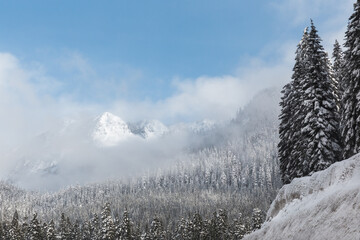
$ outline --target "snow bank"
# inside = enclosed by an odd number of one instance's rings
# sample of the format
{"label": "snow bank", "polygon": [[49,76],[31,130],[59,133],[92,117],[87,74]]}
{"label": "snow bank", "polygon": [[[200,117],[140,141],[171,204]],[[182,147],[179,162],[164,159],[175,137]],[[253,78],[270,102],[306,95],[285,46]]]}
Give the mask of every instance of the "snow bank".
{"label": "snow bank", "polygon": [[261,229],[243,238],[249,240],[261,239],[262,240],[287,240],[291,239],[306,240],[333,240],[345,239],[348,240],[360,240],[360,153],[348,160],[336,163],[332,165],[326,170],[313,174],[312,176],[294,179],[291,184],[283,186],[280,190],[276,198],[271,205],[267,215],[267,220],[263,225]]}

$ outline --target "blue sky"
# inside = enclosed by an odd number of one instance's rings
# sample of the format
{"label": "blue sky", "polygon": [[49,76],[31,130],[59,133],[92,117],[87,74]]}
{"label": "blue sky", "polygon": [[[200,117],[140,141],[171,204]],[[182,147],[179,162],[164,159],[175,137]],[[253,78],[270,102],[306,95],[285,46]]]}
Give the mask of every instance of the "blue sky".
{"label": "blue sky", "polygon": [[[103,1],[76,1],[0,0],[0,101],[1,115],[6,124],[13,123],[12,117],[5,121],[8,112],[27,120],[34,114],[42,117],[31,122],[48,122],[49,116],[61,117],[83,111],[89,111],[96,114],[106,111],[110,111],[129,121],[156,118],[169,123],[205,119],[225,120],[232,117],[238,108],[243,106],[258,91],[265,87],[280,86],[290,80],[295,49],[303,30],[313,18],[328,52],[336,38],[342,41],[348,18],[352,11],[353,0],[258,0],[246,1],[224,0],[220,1],[206,0]],[[15,129],[29,129],[28,123],[19,122]]]}
{"label": "blue sky", "polygon": [[[65,70],[57,68],[58,62],[72,52],[79,54],[89,62],[104,77],[121,79],[135,72],[142,72],[136,84],[130,84],[132,89],[127,98],[145,98],[158,99],[171,95],[171,81],[174,77],[193,78],[204,75],[221,75],[231,73],[244,56],[258,55],[264,45],[275,40],[282,31],[272,14],[273,10],[267,1],[221,1],[209,1],[49,1],[2,1],[0,5],[0,20],[3,24],[0,28],[0,50],[12,53],[25,62],[38,62],[45,64],[50,74],[67,83],[69,88],[73,87],[67,78],[71,78]],[[93,99],[81,93],[77,97],[84,100],[102,101],[101,97]]]}
{"label": "blue sky", "polygon": [[142,69],[155,77],[170,78],[177,74],[186,77],[195,77],[206,74],[215,75],[227,73],[234,68],[243,55],[252,55],[257,54],[260,48],[282,31],[272,14],[272,9],[266,1],[251,1],[245,4],[241,1],[208,1],[57,1],[2,1],[0,6],[1,34],[1,50],[10,51],[19,56],[30,60],[46,58],[46,54],[67,50],[79,52],[88,58],[95,64],[101,64],[121,63]]}
{"label": "blue sky", "polygon": [[[95,69],[98,74],[106,78],[118,79],[131,78],[130,75],[137,73],[136,80],[132,79],[127,84],[129,86],[126,98],[136,99],[147,98],[157,100],[172,94],[171,82],[174,77],[193,79],[203,75],[216,76],[232,73],[248,57],[261,55],[266,46],[283,41],[298,39],[304,26],[308,21],[308,17],[295,24],[290,20],[288,22],[272,1],[257,0],[249,1],[226,0],[222,1],[209,0],[205,1],[187,1],[0,1],[0,22],[4,23],[0,26],[0,51],[10,52],[26,63],[38,62],[45,65],[49,74],[67,84],[61,91],[68,91],[74,87],[73,78],[75,73],[57,66],[74,52],[82,57]],[[76,98],[87,101],[107,101],[110,99],[94,96],[89,96],[81,90]],[[262,56],[265,60],[274,61],[274,56]],[[322,15],[312,17],[321,22]]]}

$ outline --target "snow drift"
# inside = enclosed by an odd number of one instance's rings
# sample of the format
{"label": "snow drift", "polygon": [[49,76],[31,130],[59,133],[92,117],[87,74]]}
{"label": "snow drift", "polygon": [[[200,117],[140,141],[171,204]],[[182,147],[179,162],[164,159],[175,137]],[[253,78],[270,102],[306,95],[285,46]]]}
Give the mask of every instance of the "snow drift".
{"label": "snow drift", "polygon": [[264,240],[268,239],[285,240],[293,239],[302,240],[330,240],[347,239],[345,240],[360,239],[360,154],[349,159],[335,163],[325,170],[316,173],[311,176],[295,179],[289,184],[282,187],[279,192],[276,198],[271,205],[267,215],[267,221],[263,224],[262,228],[243,239],[252,240],[259,239]]}

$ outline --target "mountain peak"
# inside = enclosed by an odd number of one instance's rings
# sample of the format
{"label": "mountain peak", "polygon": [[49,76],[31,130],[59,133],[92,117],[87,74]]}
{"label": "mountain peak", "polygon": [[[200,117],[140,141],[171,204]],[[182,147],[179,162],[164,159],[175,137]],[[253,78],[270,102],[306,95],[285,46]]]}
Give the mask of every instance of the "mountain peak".
{"label": "mountain peak", "polygon": [[106,146],[114,146],[119,142],[124,140],[133,135],[130,130],[126,122],[119,117],[109,112],[105,112],[99,117],[95,120],[96,124],[94,129],[92,135],[93,140],[101,145]]}
{"label": "mountain peak", "polygon": [[99,116],[101,117],[98,117],[99,121],[106,121],[113,120],[118,119],[116,120],[120,119],[121,121],[121,118],[109,112],[104,112],[104,113]]}
{"label": "mountain peak", "polygon": [[134,131],[141,136],[146,139],[150,138],[154,138],[159,137],[163,135],[169,131],[169,129],[161,122],[157,120],[145,120],[139,123],[137,127]]}

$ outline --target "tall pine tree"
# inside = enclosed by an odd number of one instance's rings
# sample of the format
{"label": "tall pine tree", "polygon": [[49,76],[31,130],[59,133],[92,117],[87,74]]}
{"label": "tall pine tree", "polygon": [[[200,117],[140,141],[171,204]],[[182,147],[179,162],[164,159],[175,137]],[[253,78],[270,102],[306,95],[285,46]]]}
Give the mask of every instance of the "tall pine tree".
{"label": "tall pine tree", "polygon": [[301,147],[300,143],[301,132],[300,123],[304,117],[300,110],[303,95],[302,92],[301,82],[304,78],[305,74],[305,55],[307,47],[308,30],[306,27],[302,39],[297,47],[295,60],[295,64],[293,70],[292,80],[289,84],[285,85],[282,91],[283,96],[280,103],[281,108],[279,132],[280,138],[278,146],[278,154],[280,165],[282,182],[286,184],[291,182],[294,177],[300,177],[302,174],[301,169],[298,165],[301,154]]}
{"label": "tall pine tree", "polygon": [[346,33],[345,34],[345,43],[344,45],[346,49],[344,53],[344,63],[343,80],[344,92],[342,100],[343,108],[341,119],[341,133],[344,145],[343,152],[343,158],[349,158],[360,151],[360,78],[360,4],[360,0],[358,0],[354,5],[354,11],[349,20]]}
{"label": "tall pine tree", "polygon": [[305,176],[324,169],[334,162],[337,161],[340,155],[340,150],[338,101],[335,82],[332,76],[332,68],[328,57],[321,44],[321,40],[312,21],[309,34],[306,28],[302,39],[298,46],[293,71],[292,81],[283,88],[283,95],[280,105],[282,108],[280,116],[280,125],[279,130],[280,140],[278,148],[282,180],[285,184],[290,182],[293,178]]}
{"label": "tall pine tree", "polygon": [[341,149],[340,147],[338,109],[337,109],[335,92],[328,63],[329,61],[321,43],[321,40],[312,21],[311,22],[311,30],[309,34],[307,42],[306,57],[305,76],[301,84],[304,96],[300,111],[306,116],[301,123],[301,133],[302,155],[300,159],[302,171],[304,176],[312,174],[314,172],[325,169],[339,158]]}

